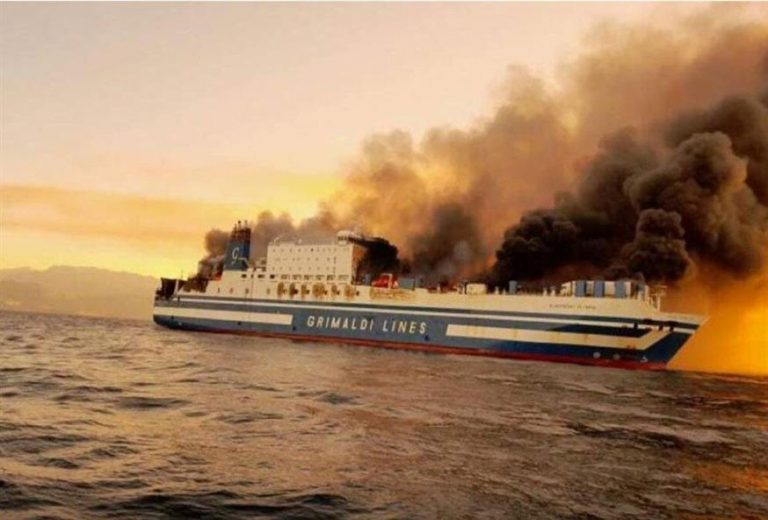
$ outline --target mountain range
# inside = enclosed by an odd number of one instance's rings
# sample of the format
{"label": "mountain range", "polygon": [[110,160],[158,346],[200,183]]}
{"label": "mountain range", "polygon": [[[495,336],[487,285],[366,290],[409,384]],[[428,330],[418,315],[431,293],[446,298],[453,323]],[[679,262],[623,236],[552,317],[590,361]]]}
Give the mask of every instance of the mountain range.
{"label": "mountain range", "polygon": [[140,319],[151,319],[154,291],[159,284],[157,278],[126,272],[119,272],[91,267],[65,266],[53,266],[44,270],[25,268],[0,269],[0,310],[20,311]]}

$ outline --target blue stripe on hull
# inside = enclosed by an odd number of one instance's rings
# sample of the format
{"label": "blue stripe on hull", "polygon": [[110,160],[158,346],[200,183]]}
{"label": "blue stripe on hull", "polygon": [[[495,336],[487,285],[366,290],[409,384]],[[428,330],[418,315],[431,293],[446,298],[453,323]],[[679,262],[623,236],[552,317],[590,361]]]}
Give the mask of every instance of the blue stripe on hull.
{"label": "blue stripe on hull", "polygon": [[[495,315],[503,317],[558,319],[567,318],[576,321],[596,321],[630,325],[638,322],[651,326],[665,326],[667,322],[649,319],[639,319],[627,317],[584,315],[566,315],[553,313],[481,310],[477,309],[448,308],[383,304],[368,305],[357,303],[340,302],[331,300],[324,301],[283,300],[213,296],[193,295],[186,298],[192,297],[198,300],[208,300],[211,304],[198,302],[185,302],[184,298],[172,302],[168,305],[183,305],[202,306],[213,305],[209,308],[221,308],[221,304],[228,304],[241,305],[250,309],[261,304],[279,304],[288,308],[301,305],[308,305],[332,307],[341,311],[349,309],[353,310],[367,306],[382,310],[406,312],[457,313],[469,316],[478,315]],[[693,331],[697,330],[697,325],[686,323],[678,323],[677,328]]]}
{"label": "blue stripe on hull", "polygon": [[[266,313],[288,313],[293,315],[293,325],[279,325],[208,319],[155,316],[155,322],[168,327],[189,330],[260,334],[310,339],[315,338],[402,345],[416,349],[433,350],[442,347],[473,353],[496,354],[502,356],[514,356],[549,357],[575,360],[579,362],[610,360],[620,362],[646,363],[663,366],[674,356],[690,336],[684,333],[672,332],[646,350],[621,349],[574,344],[541,343],[473,338],[445,335],[448,324],[463,324],[483,326],[499,326],[499,320],[431,316],[375,315],[348,309],[321,311],[311,309],[266,307],[228,308],[218,305],[215,310],[247,310]],[[506,322],[502,325],[509,327],[560,332],[574,332],[598,334],[607,334],[606,327],[530,322]],[[346,327],[325,326],[331,318],[350,321]],[[622,332],[634,330],[630,328],[607,328],[615,337],[626,337]],[[408,322],[404,330],[398,331],[393,321]],[[369,320],[374,326],[361,330],[362,320]],[[172,304],[165,308],[192,308],[185,305]],[[318,317],[324,317],[323,326],[318,326]],[[642,330],[633,332],[647,333]]]}
{"label": "blue stripe on hull", "polygon": [[[618,323],[614,326],[566,323],[554,321],[530,321],[523,319],[510,319],[478,318],[467,316],[446,318],[453,324],[476,325],[481,321],[484,326],[510,327],[526,330],[541,330],[557,332],[565,332],[636,338],[642,337],[650,330],[658,328],[645,325],[636,328],[632,325]],[[275,307],[265,307],[256,305],[192,303],[183,301],[177,304],[162,306],[168,308],[220,310],[243,312],[273,313],[277,311]],[[334,315],[374,316],[372,314],[350,308],[346,308],[333,311]],[[319,311],[288,308],[279,311],[296,315],[301,312],[315,314]],[[558,319],[566,319],[565,315],[559,315]]]}

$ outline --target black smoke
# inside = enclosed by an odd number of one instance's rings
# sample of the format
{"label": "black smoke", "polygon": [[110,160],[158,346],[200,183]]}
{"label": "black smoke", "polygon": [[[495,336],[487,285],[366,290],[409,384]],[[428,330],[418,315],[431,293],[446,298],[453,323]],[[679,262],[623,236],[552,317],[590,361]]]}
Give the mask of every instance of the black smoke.
{"label": "black smoke", "polygon": [[429,217],[430,226],[429,230],[416,236],[412,241],[411,247],[412,251],[411,267],[415,273],[426,275],[426,280],[429,284],[454,281],[464,266],[470,265],[482,257],[483,251],[476,222],[461,203],[450,202],[438,206]]}
{"label": "black smoke", "polygon": [[617,271],[614,276],[631,276],[636,273],[642,273],[644,279],[651,280],[680,279],[690,267],[692,262],[686,250],[686,245],[684,239],[685,232],[681,223],[681,218],[678,213],[657,209],[648,209],[641,212],[636,227],[636,234],[634,240],[623,248],[621,257],[624,262],[616,267]]}
{"label": "black smoke", "polygon": [[685,276],[697,261],[704,261],[736,276],[746,276],[758,272],[765,264],[768,244],[768,110],[756,97],[729,97],[710,109],[686,113],[672,120],[664,129],[665,145],[656,150],[627,129],[604,140],[597,155],[589,164],[575,194],[559,194],[553,208],[536,210],[524,214],[518,223],[506,231],[492,271],[492,282],[500,285],[511,279],[522,280],[556,278],[559,270],[569,266],[569,274],[616,276],[643,276],[646,280],[674,282]]}
{"label": "black smoke", "polygon": [[361,245],[365,248],[365,252],[357,268],[357,275],[359,279],[366,275],[373,279],[377,278],[384,273],[396,273],[400,272],[401,264],[398,254],[398,248],[393,245],[383,238],[353,238],[352,241]]}
{"label": "black smoke", "polygon": [[733,150],[736,155],[748,160],[746,182],[762,205],[768,205],[768,107],[756,98],[738,97],[729,97],[710,110],[694,112],[681,117],[666,130],[666,141],[672,145],[677,145],[695,133],[705,133],[722,132],[730,138]]}
{"label": "black smoke", "polygon": [[209,279],[217,275],[221,270],[226,249],[229,237],[229,233],[218,229],[211,229],[206,234],[204,238],[204,246],[206,251],[206,255],[198,263],[197,277],[207,279]]}
{"label": "black smoke", "polygon": [[207,255],[205,258],[214,258],[225,254],[229,237],[229,233],[218,229],[211,229],[206,234],[204,238],[204,245]]}

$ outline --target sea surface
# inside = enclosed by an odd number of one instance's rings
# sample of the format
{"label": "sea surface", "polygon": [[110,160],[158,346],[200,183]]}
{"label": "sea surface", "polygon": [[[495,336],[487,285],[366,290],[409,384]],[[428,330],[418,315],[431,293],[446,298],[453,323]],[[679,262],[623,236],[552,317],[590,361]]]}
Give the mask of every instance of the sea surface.
{"label": "sea surface", "polygon": [[527,518],[768,518],[768,379],[714,376],[686,373],[649,373],[564,365],[429,354],[166,330],[146,322],[0,312],[0,519],[274,518]]}

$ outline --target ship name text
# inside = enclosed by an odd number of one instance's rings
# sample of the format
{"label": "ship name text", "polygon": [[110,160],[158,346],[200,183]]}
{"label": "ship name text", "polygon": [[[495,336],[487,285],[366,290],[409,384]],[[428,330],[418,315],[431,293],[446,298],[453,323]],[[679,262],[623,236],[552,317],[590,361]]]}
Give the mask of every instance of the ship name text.
{"label": "ship name text", "polygon": [[316,329],[337,329],[359,331],[379,331],[385,333],[408,334],[417,334],[424,335],[427,331],[427,325],[426,321],[394,319],[388,319],[378,320],[372,317],[347,317],[315,315],[313,314],[306,317],[306,327]]}

